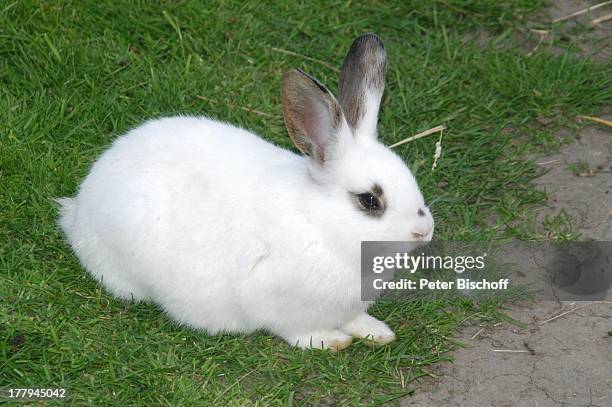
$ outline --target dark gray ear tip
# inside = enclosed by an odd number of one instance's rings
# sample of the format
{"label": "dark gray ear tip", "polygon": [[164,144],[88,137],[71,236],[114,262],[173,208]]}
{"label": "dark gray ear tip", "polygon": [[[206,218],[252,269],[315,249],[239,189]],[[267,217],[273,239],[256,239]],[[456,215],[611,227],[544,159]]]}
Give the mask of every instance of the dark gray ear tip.
{"label": "dark gray ear tip", "polygon": [[282,82],[285,83],[294,79],[297,77],[299,77],[303,76],[303,72],[297,69],[294,69],[287,71],[283,74],[282,78]]}
{"label": "dark gray ear tip", "polygon": [[353,42],[353,46],[366,46],[375,48],[379,48],[384,50],[384,45],[382,41],[379,36],[375,34],[370,32],[371,33],[365,33],[357,37]]}

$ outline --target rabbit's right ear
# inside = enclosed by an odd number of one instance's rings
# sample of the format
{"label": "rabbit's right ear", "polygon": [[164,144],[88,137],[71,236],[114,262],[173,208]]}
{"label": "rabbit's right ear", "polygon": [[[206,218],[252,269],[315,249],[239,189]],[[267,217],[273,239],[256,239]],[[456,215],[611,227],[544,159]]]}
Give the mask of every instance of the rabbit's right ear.
{"label": "rabbit's right ear", "polygon": [[339,83],[339,101],[348,124],[356,137],[377,137],[377,125],[379,108],[385,85],[385,78],[387,61],[386,52],[382,42],[379,37],[371,33],[360,35],[354,40],[342,66]]}
{"label": "rabbit's right ear", "polygon": [[299,70],[293,70],[283,75],[282,90],[282,100],[285,123],[289,134],[295,146],[304,154],[311,157],[317,164],[322,165],[329,157],[330,152],[339,135],[343,120],[343,115],[340,106],[330,91],[316,79]]}

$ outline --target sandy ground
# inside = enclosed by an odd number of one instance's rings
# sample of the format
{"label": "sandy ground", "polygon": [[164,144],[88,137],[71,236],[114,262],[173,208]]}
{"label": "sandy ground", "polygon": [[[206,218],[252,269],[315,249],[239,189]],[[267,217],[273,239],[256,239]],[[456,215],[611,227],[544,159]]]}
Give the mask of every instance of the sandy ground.
{"label": "sandy ground", "polygon": [[[574,219],[577,229],[582,235],[580,240],[587,240],[612,241],[612,131],[602,126],[595,125],[585,129],[575,137],[575,141],[563,147],[558,154],[540,158],[536,162],[550,171],[538,179],[538,185],[549,193],[548,207],[538,209],[538,218],[543,219],[545,215],[555,215],[563,208]],[[579,177],[570,169],[570,165],[580,162],[587,163],[589,168],[585,171],[577,170]],[[612,115],[603,115],[608,120],[612,120]]]}
{"label": "sandy ground", "polygon": [[[612,20],[608,20],[604,21],[602,18],[612,13],[610,4],[580,15],[575,18],[568,19],[557,32],[550,34],[558,36],[565,36],[566,39],[571,38],[571,42],[576,45],[578,54],[591,56],[595,61],[602,62],[609,60],[612,55],[612,49],[609,45],[612,34]],[[539,22],[546,22],[555,20],[569,15],[576,11],[582,10],[603,3],[603,0],[548,0],[549,5],[544,11],[533,16],[533,20]],[[554,53],[561,52],[561,49],[553,47],[550,51]],[[592,29],[580,32],[579,27],[591,27]],[[549,36],[544,38],[543,47],[551,37]]]}
{"label": "sandy ground", "polygon": [[[403,406],[569,406],[612,406],[612,293],[608,292],[608,300],[600,302],[534,302],[512,307],[506,314],[527,324],[526,329],[505,323],[494,326],[468,326],[456,335],[458,339],[470,346],[453,352],[454,362],[436,365],[434,372],[439,378],[425,378],[414,384],[417,389],[415,395],[402,400]],[[538,209],[537,215],[540,220],[546,215],[556,215],[562,208],[572,216],[582,238],[612,242],[612,130],[593,124],[577,135],[571,135],[575,140],[561,148],[559,152],[551,156],[538,158],[537,162],[551,170],[537,181],[538,187],[550,193],[548,205]],[[560,0],[552,2],[545,15],[554,19],[598,2]],[[596,39],[611,35],[612,19],[589,33]],[[612,7],[607,7],[581,17],[580,22],[587,23],[599,16],[612,12]],[[569,166],[580,160],[586,162],[591,170],[577,176]],[[578,41],[580,52],[588,53],[593,50],[585,38]],[[597,49],[597,59],[610,56],[610,52]],[[612,113],[602,117],[612,120]]]}
{"label": "sandy ground", "polygon": [[518,320],[528,323],[528,328],[520,328],[508,324],[487,328],[475,326],[464,329],[459,338],[473,347],[460,349],[454,353],[455,361],[451,364],[441,365],[435,373],[442,376],[438,379],[429,379],[421,382],[415,396],[402,400],[403,406],[493,406],[497,407],[526,406],[612,406],[612,338],[611,304],[590,303],[567,305],[562,308],[570,310],[578,306],[590,305],[550,321],[546,321],[562,312],[557,303],[545,303],[529,304],[513,309],[507,314]]}

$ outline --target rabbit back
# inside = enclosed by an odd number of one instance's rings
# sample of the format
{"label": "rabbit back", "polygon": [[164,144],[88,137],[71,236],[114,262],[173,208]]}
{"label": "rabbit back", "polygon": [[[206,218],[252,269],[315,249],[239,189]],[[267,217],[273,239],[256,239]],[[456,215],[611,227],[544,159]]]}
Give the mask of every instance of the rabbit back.
{"label": "rabbit back", "polygon": [[[244,274],[251,272],[255,265],[270,256],[273,237],[269,234],[275,217],[267,216],[261,196],[283,191],[292,195],[297,173],[304,170],[303,158],[273,145],[244,130],[208,119],[179,117],[148,122],[116,140],[94,165],[75,198],[59,200],[61,207],[60,224],[79,258],[88,271],[116,296],[130,300],[152,300],[158,303],[178,321],[191,325],[201,325],[197,314],[206,316],[202,327],[212,332],[223,330],[248,332],[259,327],[258,318],[245,318],[244,311],[226,306],[232,295],[239,295],[245,284],[256,284],[261,291],[268,282],[268,278],[250,279]],[[276,212],[286,210],[292,201],[285,196],[276,203]]]}

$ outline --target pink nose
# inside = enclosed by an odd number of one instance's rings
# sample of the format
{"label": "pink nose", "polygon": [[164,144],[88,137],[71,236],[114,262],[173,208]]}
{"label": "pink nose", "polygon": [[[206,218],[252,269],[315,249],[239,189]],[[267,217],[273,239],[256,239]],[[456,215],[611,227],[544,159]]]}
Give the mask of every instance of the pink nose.
{"label": "pink nose", "polygon": [[428,236],[431,231],[431,228],[427,230],[426,231],[422,229],[418,229],[412,232],[412,235],[415,239],[420,240],[424,239],[427,235]]}
{"label": "pink nose", "polygon": [[425,237],[425,234],[417,232],[412,232],[413,237],[419,240]]}

